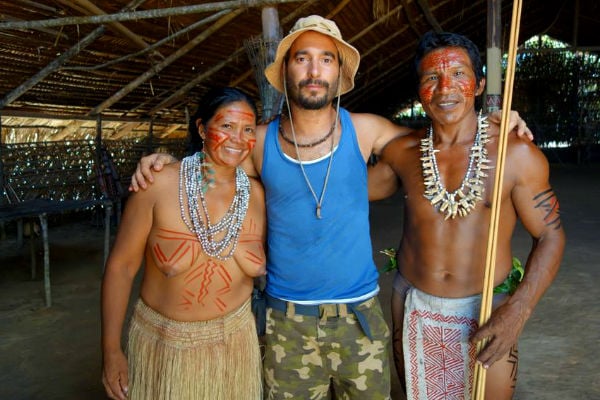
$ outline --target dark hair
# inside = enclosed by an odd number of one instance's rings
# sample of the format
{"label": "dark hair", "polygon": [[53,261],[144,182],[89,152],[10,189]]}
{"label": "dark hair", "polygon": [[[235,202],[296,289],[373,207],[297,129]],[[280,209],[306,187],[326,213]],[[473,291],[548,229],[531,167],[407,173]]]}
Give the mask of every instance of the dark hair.
{"label": "dark hair", "polygon": [[242,101],[247,103],[252,109],[256,119],[258,116],[258,111],[254,100],[247,94],[240,89],[232,87],[221,87],[211,89],[199,102],[197,110],[190,118],[188,122],[189,140],[189,152],[192,154],[203,149],[203,141],[199,134],[196,121],[201,118],[201,124],[205,126],[215,114],[219,108],[235,102]]}
{"label": "dark hair", "polygon": [[420,80],[419,69],[422,59],[430,52],[439,48],[450,47],[459,47],[465,49],[469,56],[475,74],[477,87],[479,87],[482,78],[484,78],[483,69],[483,65],[478,47],[471,40],[464,36],[459,34],[446,32],[438,32],[430,31],[423,35],[418,45],[413,65],[413,71],[417,80],[417,87]]}

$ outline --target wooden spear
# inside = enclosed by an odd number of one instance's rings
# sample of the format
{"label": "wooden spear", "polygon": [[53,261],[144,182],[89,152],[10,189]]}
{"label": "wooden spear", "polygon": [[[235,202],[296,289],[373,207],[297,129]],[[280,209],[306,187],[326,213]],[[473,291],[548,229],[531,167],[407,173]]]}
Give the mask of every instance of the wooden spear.
{"label": "wooden spear", "polygon": [[[487,322],[491,314],[493,294],[495,262],[496,258],[498,226],[501,206],[500,202],[502,190],[504,165],[508,136],[508,124],[512,101],[512,96],[520,22],[522,4],[521,0],[514,0],[513,5],[510,35],[507,62],[502,108],[495,177],[491,210],[491,219],[489,227],[483,290],[479,321],[479,327]],[[475,363],[471,399],[476,400],[484,400],[485,390],[486,370],[481,363]],[[488,340],[483,340],[477,343],[477,355],[485,346]]]}

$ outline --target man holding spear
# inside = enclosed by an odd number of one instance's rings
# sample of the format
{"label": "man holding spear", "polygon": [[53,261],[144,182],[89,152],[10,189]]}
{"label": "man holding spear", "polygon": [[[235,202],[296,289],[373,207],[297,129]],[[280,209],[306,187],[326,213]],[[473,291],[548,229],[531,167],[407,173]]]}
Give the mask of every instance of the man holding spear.
{"label": "man holding spear", "polygon": [[[549,184],[549,165],[541,151],[533,144],[514,135],[508,136],[506,163],[500,197],[500,214],[494,282],[500,288],[494,298],[493,313],[485,324],[478,326],[486,256],[486,250],[499,130],[497,125],[489,125],[475,110],[475,98],[483,93],[485,83],[478,48],[462,35],[430,32],[423,37],[418,47],[414,65],[418,78],[418,93],[424,109],[431,120],[430,127],[396,139],[384,148],[380,161],[369,178],[369,191],[371,200],[391,195],[400,179],[405,196],[404,234],[397,253],[398,273],[394,281],[392,303],[394,359],[401,382],[406,382],[407,399],[453,398],[470,399],[474,362],[480,362],[487,370],[486,399],[510,399],[516,386],[517,340],[538,301],[554,279],[560,264],[565,241],[557,198]],[[511,237],[518,218],[534,240],[521,283],[516,286],[512,268]],[[475,343],[484,339],[489,340],[480,353],[476,354]]]}

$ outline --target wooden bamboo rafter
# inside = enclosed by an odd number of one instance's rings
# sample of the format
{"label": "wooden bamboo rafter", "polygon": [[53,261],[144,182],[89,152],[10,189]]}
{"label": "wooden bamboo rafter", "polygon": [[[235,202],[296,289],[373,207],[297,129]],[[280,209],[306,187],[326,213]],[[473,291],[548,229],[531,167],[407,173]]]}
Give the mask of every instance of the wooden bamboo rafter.
{"label": "wooden bamboo rafter", "polygon": [[93,115],[101,112],[115,103],[146,81],[157,74],[163,69],[174,62],[182,56],[186,54],[209,37],[215,32],[226,25],[245,10],[241,8],[231,12],[225,16],[221,18],[210,27],[171,54],[164,60],[154,66],[124,87],[102,103],[89,112]]}
{"label": "wooden bamboo rafter", "polygon": [[418,28],[416,19],[410,11],[409,12],[408,0],[401,0],[402,4],[404,7],[404,13],[407,19],[409,24],[418,39],[421,35],[421,33]]}
{"label": "wooden bamboo rafter", "polygon": [[[92,116],[99,114],[130,93],[142,84],[157,74],[162,70],[193,49],[216,31],[220,29],[233,19],[243,12],[243,9],[238,9],[223,16],[210,27],[201,32],[200,34],[166,58],[132,81],[96,107],[87,113]],[[63,129],[63,131],[56,135],[54,140],[58,140],[63,139],[71,134],[78,129],[80,125],[77,120]]]}
{"label": "wooden bamboo rafter", "polygon": [[4,96],[0,101],[0,109],[9,104],[18,98],[31,88],[55,71],[72,58],[79,54],[82,49],[84,49],[104,34],[105,30],[104,26],[99,26],[84,38],[50,63],[36,74],[9,93]]}
{"label": "wooden bamboo rafter", "polygon": [[[514,0],[513,5],[506,73],[503,97],[502,110],[495,177],[491,209],[491,219],[489,228],[482,298],[479,321],[479,326],[484,325],[490,318],[492,307],[498,228],[500,217],[500,200],[502,192],[503,176],[505,161],[505,156],[508,139],[508,125],[512,99],[519,31],[522,4],[521,0]],[[481,363],[476,363],[473,376],[472,395],[472,400],[483,400],[485,393],[486,370]],[[486,346],[487,340],[483,340],[477,343],[477,354]]]}
{"label": "wooden bamboo rafter", "polygon": [[110,14],[89,16],[57,18],[53,19],[32,21],[14,21],[0,22],[0,30],[21,29],[36,29],[44,27],[51,27],[69,25],[96,24],[101,24],[120,21],[129,21],[133,20],[157,18],[198,13],[221,11],[225,9],[230,9],[254,7],[259,7],[265,5],[280,4],[303,1],[301,0],[255,0],[251,2],[248,0],[239,0],[235,1],[221,1],[209,3],[186,6],[163,8],[140,11],[120,12],[116,14]]}
{"label": "wooden bamboo rafter", "polygon": [[434,30],[438,33],[443,31],[441,26],[440,24],[435,17],[427,1],[423,0],[417,0],[417,3],[422,10],[425,17],[428,22]]}
{"label": "wooden bamboo rafter", "polygon": [[[361,76],[357,77],[357,81],[367,79],[372,76],[376,77],[368,82],[361,82],[361,85],[366,86],[368,85],[370,90],[368,92],[372,94],[376,92],[378,88],[383,88],[389,85],[391,75],[397,74],[397,70],[402,67],[399,65],[382,73],[378,72],[381,63],[385,63],[386,59],[392,59],[412,46],[412,43],[407,42],[403,45],[399,45],[394,51],[390,53],[379,63],[372,63],[368,64],[367,70],[361,72]],[[385,40],[378,43],[362,53],[361,58],[364,59],[369,55],[376,52],[382,46],[395,38],[408,29],[408,24],[402,28],[398,29],[394,35],[391,35]],[[367,91],[357,91],[351,98],[346,101],[346,105],[348,108],[359,103],[361,99],[366,96]],[[468,15],[470,11],[478,6],[478,2],[472,2],[469,6],[465,6],[464,13]],[[440,7],[449,2],[447,1],[439,1],[434,8]],[[456,16],[451,16],[441,23],[448,23],[453,20]],[[417,20],[422,19],[421,15]]]}
{"label": "wooden bamboo rafter", "polygon": [[[112,30],[128,39],[135,44],[141,49],[145,49],[149,47],[149,44],[144,41],[141,37],[127,28],[121,22],[110,22],[108,25]],[[107,13],[89,0],[71,0],[63,2],[71,7],[76,3],[85,9],[87,14],[96,15],[107,15]],[[136,8],[147,0],[136,0],[125,6],[125,10],[131,10]],[[153,54],[160,58],[165,58],[157,50]]]}
{"label": "wooden bamboo rafter", "polygon": [[[173,93],[166,99],[161,102],[150,110],[149,114],[153,115],[159,111],[172,105],[184,97],[188,92],[202,81],[206,79],[240,56],[245,52],[245,48],[241,46],[234,51],[229,57],[204,72]],[[301,14],[306,7],[317,1],[315,0],[309,0],[311,1],[306,1],[293,12],[289,14],[281,20],[281,26],[291,21],[296,19],[297,15]],[[249,70],[228,84],[231,86],[236,86],[250,76],[253,72],[252,70]]]}

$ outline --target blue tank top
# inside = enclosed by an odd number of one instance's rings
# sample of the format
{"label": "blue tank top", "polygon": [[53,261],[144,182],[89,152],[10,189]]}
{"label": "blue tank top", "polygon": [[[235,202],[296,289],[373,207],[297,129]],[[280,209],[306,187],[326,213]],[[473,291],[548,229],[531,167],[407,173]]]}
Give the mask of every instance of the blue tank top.
{"label": "blue tank top", "polygon": [[[308,187],[298,162],[284,154],[278,140],[279,117],[268,125],[265,139],[261,177],[265,188],[268,224],[267,293],[274,297],[291,301],[308,302],[335,302],[375,295],[378,290],[378,272],[373,261],[370,235],[366,164],[361,154],[350,115],[345,109],[340,109],[342,135],[333,157],[330,175],[322,204],[321,219],[316,218],[316,202]],[[317,197],[320,198],[329,161],[329,156],[321,159],[302,163]]]}

